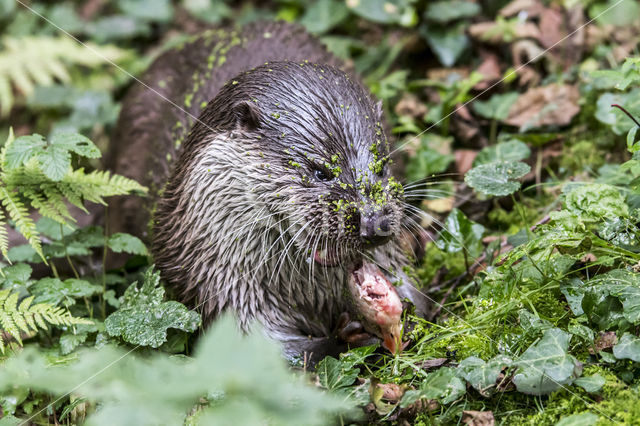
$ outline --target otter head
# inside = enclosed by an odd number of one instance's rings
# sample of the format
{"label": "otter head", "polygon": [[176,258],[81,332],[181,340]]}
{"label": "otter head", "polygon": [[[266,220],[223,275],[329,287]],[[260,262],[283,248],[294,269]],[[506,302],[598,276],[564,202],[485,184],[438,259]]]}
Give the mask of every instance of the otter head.
{"label": "otter head", "polygon": [[247,174],[252,176],[252,191],[255,203],[281,218],[284,224],[280,229],[290,235],[292,244],[300,256],[325,266],[336,266],[360,259],[368,250],[388,242],[399,231],[402,213],[401,200],[403,187],[390,175],[388,142],[384,133],[381,107],[362,86],[347,74],[333,67],[303,62],[272,62],[246,72],[228,82],[200,117],[218,131],[226,131],[247,146],[249,162]]}

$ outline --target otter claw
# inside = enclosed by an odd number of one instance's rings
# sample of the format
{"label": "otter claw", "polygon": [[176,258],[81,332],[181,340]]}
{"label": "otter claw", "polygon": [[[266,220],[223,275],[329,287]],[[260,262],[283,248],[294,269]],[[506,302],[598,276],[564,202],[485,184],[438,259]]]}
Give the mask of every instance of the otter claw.
{"label": "otter claw", "polygon": [[337,335],[339,339],[347,343],[359,346],[365,344],[371,340],[373,336],[365,331],[363,325],[358,321],[351,321],[350,316],[346,311],[340,315],[338,322]]}

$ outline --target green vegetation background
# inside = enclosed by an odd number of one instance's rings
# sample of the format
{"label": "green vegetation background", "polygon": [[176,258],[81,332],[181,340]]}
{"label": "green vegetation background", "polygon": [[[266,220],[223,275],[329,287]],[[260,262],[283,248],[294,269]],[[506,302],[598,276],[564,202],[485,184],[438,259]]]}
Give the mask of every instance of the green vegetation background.
{"label": "green vegetation background", "polygon": [[[0,285],[0,424],[326,424],[355,422],[401,424],[640,424],[640,209],[640,149],[634,117],[640,117],[640,6],[633,0],[482,1],[366,0],[275,0],[263,2],[202,0],[32,1],[0,0],[0,139],[6,142],[0,153],[0,250],[3,255]],[[101,153],[107,151],[123,93],[158,54],[206,27],[249,22],[258,18],[298,21],[355,69],[376,96],[382,100],[399,150],[396,160],[405,176],[405,197],[416,207],[407,213],[426,230],[417,246],[420,257],[412,276],[433,302],[433,315],[426,319],[409,317],[416,325],[403,338],[413,343],[395,358],[374,347],[357,348],[336,359],[327,357],[314,372],[285,365],[276,346],[257,335],[241,338],[229,318],[220,319],[206,334],[201,331],[199,314],[168,298],[143,242],[127,234],[108,235],[102,226],[88,225],[82,210],[108,203],[108,196],[129,193],[144,195],[145,189],[130,180],[102,172]],[[130,255],[126,268],[105,271],[104,258],[114,253]]]}

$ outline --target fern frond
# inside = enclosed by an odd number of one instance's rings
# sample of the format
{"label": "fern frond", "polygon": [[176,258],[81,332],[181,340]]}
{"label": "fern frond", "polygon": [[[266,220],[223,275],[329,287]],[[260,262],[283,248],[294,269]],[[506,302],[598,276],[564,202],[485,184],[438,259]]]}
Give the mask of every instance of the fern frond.
{"label": "fern frond", "polygon": [[27,240],[31,246],[42,258],[44,261],[44,255],[42,251],[40,236],[36,228],[35,222],[31,218],[27,209],[24,205],[18,198],[17,194],[12,193],[7,190],[7,188],[0,186],[0,199],[9,216],[15,223],[18,230]]}
{"label": "fern frond", "polygon": [[135,181],[119,175],[112,175],[107,171],[96,171],[86,174],[82,168],[70,172],[64,177],[62,182],[67,183],[81,192],[84,199],[98,203],[104,203],[103,197],[128,194],[133,192],[146,193],[147,189]]}
{"label": "fern frond", "polygon": [[14,100],[12,86],[16,88],[26,96],[32,93],[36,85],[51,85],[55,79],[65,82],[71,80],[68,71],[68,66],[96,66],[107,62],[118,61],[130,55],[127,51],[108,45],[104,46],[88,43],[84,46],[67,37],[28,37],[16,38],[4,37],[4,48],[0,54],[0,116],[6,116],[12,107]]}
{"label": "fern frond", "polygon": [[6,218],[3,211],[0,208],[0,252],[6,259],[8,254],[9,244],[8,234],[6,226]]}
{"label": "fern frond", "polygon": [[[80,324],[92,324],[92,321],[82,318],[73,317],[68,310],[45,303],[32,304],[34,297],[32,296],[25,299],[18,305],[18,292],[13,292],[9,289],[5,290],[0,290],[0,326],[5,333],[12,337],[22,346],[22,342],[20,332],[30,333],[38,330],[38,328],[47,329],[49,325],[57,326],[62,325],[66,326]],[[0,333],[0,352],[4,353],[4,343],[2,335]]]}

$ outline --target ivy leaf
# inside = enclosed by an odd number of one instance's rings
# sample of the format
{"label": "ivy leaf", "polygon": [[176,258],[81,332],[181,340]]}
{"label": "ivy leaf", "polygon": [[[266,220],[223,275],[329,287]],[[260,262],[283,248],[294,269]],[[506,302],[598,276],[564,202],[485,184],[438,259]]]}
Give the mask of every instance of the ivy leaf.
{"label": "ivy leaf", "polygon": [[622,337],[619,341],[613,348],[613,355],[618,359],[630,359],[636,362],[640,362],[640,339],[632,334],[628,333],[624,333]]}
{"label": "ivy leaf", "polygon": [[527,144],[517,139],[513,139],[508,141],[502,142],[495,145],[483,148],[478,154],[474,160],[473,165],[477,166],[498,161],[510,161],[508,162],[518,161],[526,159],[530,156],[531,152]]}
{"label": "ivy leaf", "polygon": [[602,388],[606,381],[605,378],[598,374],[594,374],[596,375],[585,377],[581,377],[575,380],[574,384],[583,388],[587,393],[593,393],[597,392]]}
{"label": "ivy leaf", "polygon": [[443,404],[447,404],[457,400],[466,393],[466,384],[456,374],[456,370],[448,367],[442,367],[435,372],[428,374],[421,384],[419,390],[407,391],[400,402],[400,407],[405,407],[412,404],[420,399],[437,399]]}
{"label": "ivy leaf", "polygon": [[491,163],[485,164],[475,167],[468,172],[465,177],[465,182],[474,189],[487,195],[498,196],[505,196],[511,194],[520,188],[521,183],[516,180],[527,174],[530,170],[530,166],[522,162],[506,161],[497,161]]}
{"label": "ivy leaf", "polygon": [[502,369],[511,365],[513,361],[508,357],[503,355],[499,355],[486,362],[476,356],[471,356],[461,361],[456,370],[457,374],[471,384],[482,396],[490,396],[489,388],[494,387]]}
{"label": "ivy leaf", "polygon": [[359,370],[350,365],[346,365],[340,361],[330,356],[323,359],[317,366],[317,372],[320,384],[325,388],[329,390],[334,390],[346,387],[352,385],[358,376]]}
{"label": "ivy leaf", "polygon": [[148,251],[146,247],[142,241],[138,238],[129,234],[123,233],[117,233],[110,236],[108,240],[108,245],[111,250],[117,253],[121,253],[123,252],[131,254],[143,255],[147,255]]}
{"label": "ivy leaf", "polygon": [[123,302],[120,308],[105,319],[105,327],[108,334],[115,337],[120,337],[125,341],[134,345],[149,346],[156,348],[167,340],[167,328],[174,328],[189,332],[195,331],[201,323],[200,315],[194,311],[190,311],[181,303],[174,301],[163,302],[164,290],[160,284],[160,273],[150,268],[145,272],[142,288],[137,288],[137,281],[130,285],[123,296]]}
{"label": "ivy leaf", "polygon": [[563,385],[571,384],[581,373],[581,364],[571,355],[567,353],[571,334],[555,328],[546,331],[537,343],[529,347],[515,364],[519,367],[513,379],[518,391],[533,395],[544,395],[559,389]]}
{"label": "ivy leaf", "polygon": [[463,212],[458,209],[454,208],[445,220],[444,227],[440,234],[440,238],[436,242],[436,246],[440,249],[450,253],[455,253],[467,250],[472,257],[478,256],[482,249],[481,239],[485,230],[483,226],[468,219]]}
{"label": "ivy leaf", "polygon": [[591,426],[596,424],[598,420],[598,416],[592,413],[588,412],[582,412],[584,413],[574,414],[566,417],[557,422],[554,426]]}

